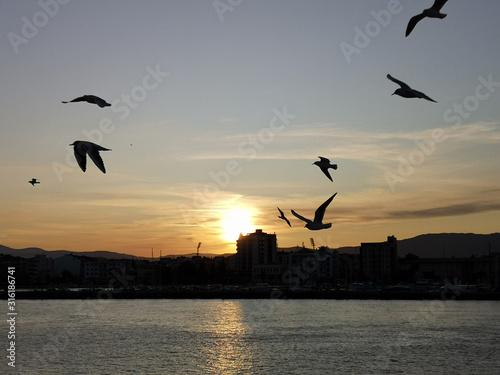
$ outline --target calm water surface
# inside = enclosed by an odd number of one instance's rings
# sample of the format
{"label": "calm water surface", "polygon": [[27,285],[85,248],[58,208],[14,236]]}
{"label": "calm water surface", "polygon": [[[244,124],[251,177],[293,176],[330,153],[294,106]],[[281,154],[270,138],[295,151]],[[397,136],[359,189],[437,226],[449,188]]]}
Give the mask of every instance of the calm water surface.
{"label": "calm water surface", "polygon": [[[48,301],[17,301],[18,313],[16,332],[16,373],[29,374],[314,374],[500,374],[500,302],[474,301],[390,301],[248,300],[83,300],[69,301],[52,300]],[[4,356],[1,373],[10,372]]]}

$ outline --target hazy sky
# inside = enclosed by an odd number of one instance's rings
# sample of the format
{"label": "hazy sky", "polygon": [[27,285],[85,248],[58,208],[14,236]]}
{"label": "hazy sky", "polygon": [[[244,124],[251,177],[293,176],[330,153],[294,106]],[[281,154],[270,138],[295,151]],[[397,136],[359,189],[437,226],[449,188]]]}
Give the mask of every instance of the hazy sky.
{"label": "hazy sky", "polygon": [[[201,252],[234,252],[237,235],[258,229],[277,234],[278,247],[298,246],[313,237],[317,245],[339,246],[384,241],[389,234],[401,239],[429,232],[497,232],[500,219],[500,112],[499,0],[450,0],[443,8],[445,20],[423,19],[407,39],[404,35],[409,19],[434,1],[340,0],[100,1],[5,1],[0,5],[1,51],[0,244],[16,248],[35,246],[47,249],[106,250],[149,256],[153,247],[156,255],[192,252],[201,241]],[[113,150],[102,154],[108,173],[102,173],[90,160],[85,174],[77,167],[70,142],[87,139]],[[339,193],[326,211],[325,222],[333,222],[333,228],[312,233],[290,213],[290,208],[311,219],[316,208],[335,192]],[[388,73],[439,102],[390,96],[398,86],[385,78]],[[83,94],[95,94],[114,104],[106,109],[84,103],[61,104]],[[338,165],[331,183],[313,163],[320,154]],[[278,205],[293,223],[291,229],[278,216]],[[37,178],[42,182],[33,188],[27,181]]]}

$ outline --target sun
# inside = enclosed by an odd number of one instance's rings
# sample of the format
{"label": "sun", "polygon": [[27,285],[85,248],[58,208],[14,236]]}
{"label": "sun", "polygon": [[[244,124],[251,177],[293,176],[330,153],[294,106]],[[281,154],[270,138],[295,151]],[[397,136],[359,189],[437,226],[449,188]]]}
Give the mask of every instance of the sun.
{"label": "sun", "polygon": [[230,209],[224,211],[223,215],[220,222],[221,237],[226,241],[230,242],[234,242],[239,238],[240,233],[245,234],[253,232],[254,225],[252,219],[253,214],[251,210],[245,209]]}

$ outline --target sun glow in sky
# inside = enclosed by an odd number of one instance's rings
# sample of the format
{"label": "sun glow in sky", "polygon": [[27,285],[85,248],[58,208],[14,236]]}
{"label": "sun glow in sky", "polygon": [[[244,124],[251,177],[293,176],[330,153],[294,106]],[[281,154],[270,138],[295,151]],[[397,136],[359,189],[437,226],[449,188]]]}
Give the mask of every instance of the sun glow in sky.
{"label": "sun glow in sky", "polygon": [[255,231],[255,226],[252,219],[252,211],[245,209],[240,209],[236,208],[234,209],[230,209],[220,213],[221,219],[220,218],[221,237],[226,241],[233,243],[235,243],[238,238],[240,233],[244,235]]}
{"label": "sun glow in sky", "polygon": [[[202,241],[202,253],[233,253],[239,233],[262,231],[277,234],[278,246],[287,247],[308,243],[313,236],[317,245],[359,246],[360,242],[383,242],[389,234],[401,239],[431,232],[497,232],[500,219],[500,112],[500,51],[498,47],[500,0],[482,0],[480,6],[469,0],[448,1],[443,8],[446,19],[423,19],[407,38],[404,34],[409,19],[434,1],[257,0],[227,3],[224,12],[211,1],[141,1],[129,0],[53,2],[49,15],[37,1],[5,1],[0,12],[0,48],[2,52],[0,102],[0,244],[15,248],[36,247],[77,251],[105,250],[150,257],[151,247],[167,254],[191,254]],[[113,151],[102,152],[106,175],[89,160],[85,174],[78,168],[69,145],[77,140],[89,140]],[[332,222],[332,228],[314,233],[290,213],[292,209],[311,219],[317,207],[336,191],[337,195],[326,211],[324,223]],[[439,102],[390,96],[398,86],[386,78],[388,73]],[[86,103],[60,103],[85,94],[95,94],[113,104],[105,109]],[[331,183],[313,163],[322,155],[338,165]],[[278,218],[277,206],[283,210],[293,227]],[[27,181],[36,177],[41,183],[32,187]]]}

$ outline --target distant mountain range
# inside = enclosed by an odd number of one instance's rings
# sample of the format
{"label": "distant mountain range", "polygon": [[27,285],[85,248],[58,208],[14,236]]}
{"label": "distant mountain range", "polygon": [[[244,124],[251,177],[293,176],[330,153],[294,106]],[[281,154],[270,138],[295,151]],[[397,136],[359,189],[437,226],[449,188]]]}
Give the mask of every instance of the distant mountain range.
{"label": "distant mountain range", "polygon": [[[39,248],[33,247],[21,249],[14,249],[6,246],[0,245],[0,254],[29,258],[39,255],[45,255],[54,259],[55,259],[68,254],[74,254],[80,256],[99,257],[109,259],[152,259],[150,258],[133,256],[128,254],[106,251],[86,251],[82,252],[63,250],[46,250]],[[179,256],[191,257],[196,256],[196,253],[189,253],[191,254],[175,255],[166,255],[163,257],[181,257]],[[198,254],[203,257],[211,257],[220,256],[221,254],[203,253]],[[231,255],[229,254],[222,254],[225,255]]]}
{"label": "distant mountain range", "polygon": [[[500,252],[500,233],[487,234],[459,233],[442,233],[438,234],[426,234],[403,240],[398,240],[397,244],[398,248],[398,256],[403,257],[410,253],[422,258],[457,257],[461,257],[480,256],[487,255],[489,251],[494,252]],[[43,254],[54,259],[72,253],[76,255],[95,257],[100,257],[110,259],[124,259],[141,258],[126,254],[106,251],[80,252],[64,250],[59,250],[49,251],[39,248],[13,249],[0,244],[0,254],[3,254],[28,258]],[[350,247],[342,247],[335,249],[342,253],[359,253],[359,246],[354,246]],[[222,254],[200,253],[200,256],[207,257],[213,257],[222,255],[227,256],[232,254]],[[168,257],[176,257],[180,256],[191,257],[197,255],[194,253],[179,255],[168,255]],[[288,248],[279,248],[280,251],[294,251],[298,247],[290,247]]]}
{"label": "distant mountain range", "polygon": [[[480,256],[487,255],[489,251],[494,252],[500,252],[500,233],[487,234],[459,233],[440,233],[438,234],[425,234],[410,238],[397,241],[398,257],[404,257],[410,253],[422,258],[461,257]],[[360,246],[351,246],[347,247],[341,247],[336,249],[339,253],[358,254]],[[283,248],[284,251],[295,251],[297,247]]]}
{"label": "distant mountain range", "polygon": [[0,246],[0,254],[4,254],[8,255],[24,257],[25,258],[29,258],[33,257],[37,255],[45,255],[54,259],[58,258],[67,254],[71,254],[72,253],[76,255],[95,257],[101,257],[109,259],[131,259],[134,257],[127,254],[105,251],[81,252],[72,251],[64,250],[56,250],[50,251],[39,248],[33,247],[21,249],[15,249],[1,245]]}
{"label": "distant mountain range", "polygon": [[463,233],[459,234],[455,233],[442,233],[440,234],[427,234],[418,236],[408,239],[398,241],[398,256],[403,257],[411,252],[421,258],[458,257],[464,257],[488,255],[488,251],[495,252],[500,252],[500,233],[484,234]]}

